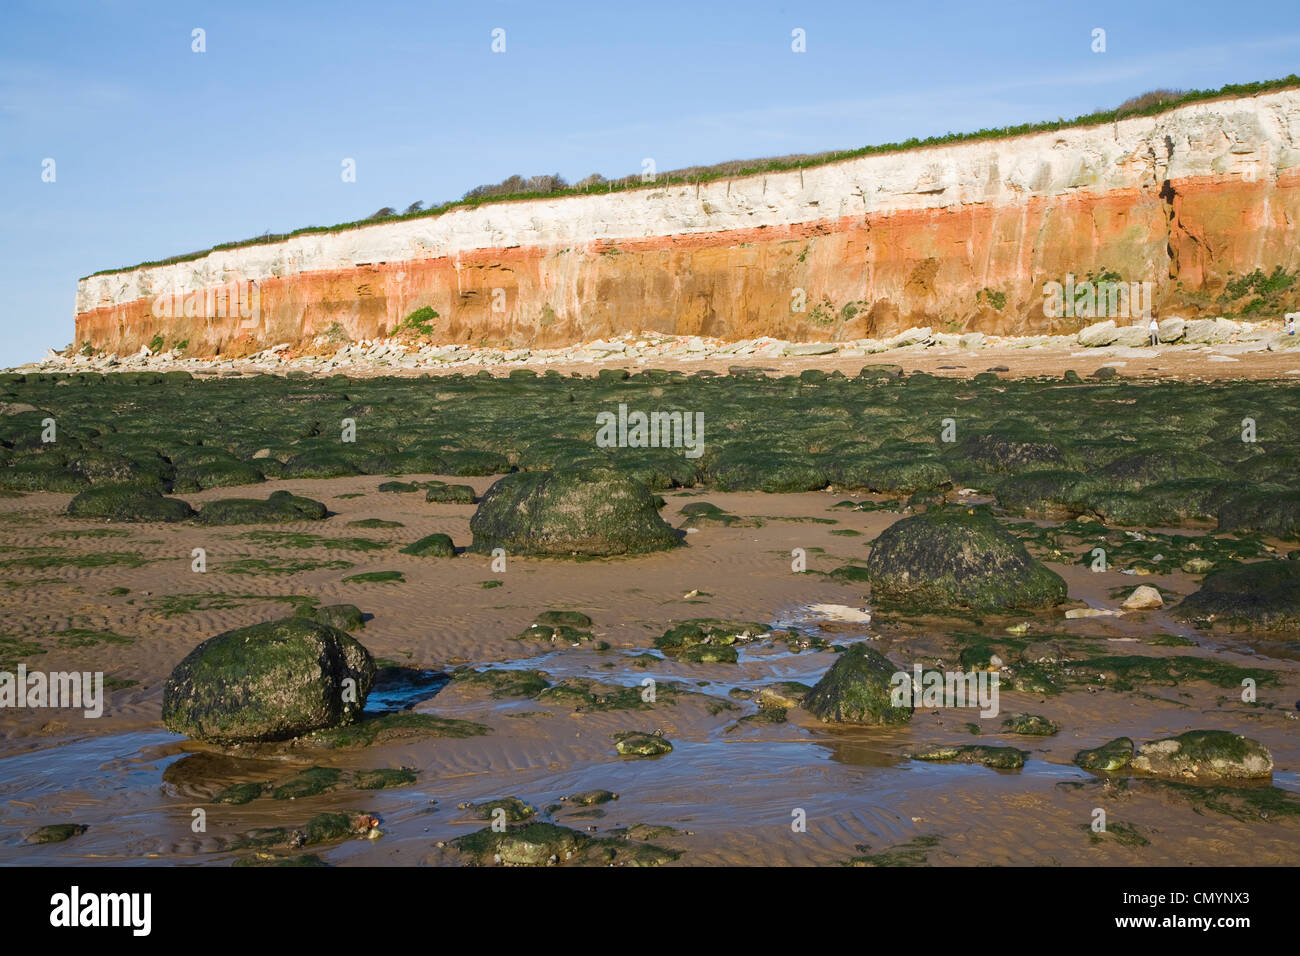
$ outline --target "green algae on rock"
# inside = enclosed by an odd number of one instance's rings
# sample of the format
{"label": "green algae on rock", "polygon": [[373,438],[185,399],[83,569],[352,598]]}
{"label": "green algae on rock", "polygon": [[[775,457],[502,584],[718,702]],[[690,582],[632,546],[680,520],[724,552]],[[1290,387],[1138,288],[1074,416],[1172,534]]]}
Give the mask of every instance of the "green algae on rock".
{"label": "green algae on rock", "polygon": [[485,725],[471,721],[407,711],[364,716],[351,724],[313,732],[306,742],[327,748],[346,749],[371,746],[412,737],[433,737],[464,738],[489,734],[492,730]]}
{"label": "green algae on rock", "polygon": [[459,504],[474,504],[478,500],[472,486],[457,484],[435,484],[427,489],[425,502]]}
{"label": "green algae on rock", "polygon": [[316,868],[328,866],[317,854],[302,854],[294,856],[279,856],[269,853],[259,852],[235,859],[231,867],[276,867],[299,868]]}
{"label": "green algae on rock", "polygon": [[[623,710],[650,710],[654,705],[644,695],[644,688],[604,682],[585,677],[571,677],[558,682],[542,691],[536,698],[540,703],[570,706],[577,713]],[[680,689],[671,681],[659,681],[655,686],[655,703],[672,703]]]}
{"label": "green algae on rock", "polygon": [[121,485],[99,485],[82,491],[71,500],[67,507],[67,514],[72,517],[87,518],[101,518],[114,521],[149,522],[182,522],[194,516],[194,511],[188,503],[179,499],[165,497],[154,488],[139,485],[125,484]]}
{"label": "green algae on rock", "polygon": [[231,849],[293,848],[338,842],[356,837],[372,837],[379,834],[379,819],[369,812],[359,811],[325,812],[312,817],[303,828],[294,828],[280,826],[256,829],[232,844]]}
{"label": "green algae on rock", "polygon": [[609,466],[577,466],[549,472],[521,472],[501,478],[484,494],[469,526],[473,536],[472,550],[485,554],[502,547],[510,554],[550,556],[586,555],[603,556],[646,553],[675,547],[680,543],[677,534],[659,515],[648,487]]}
{"label": "green algae on rock", "polygon": [[625,732],[616,735],[616,749],[618,753],[625,756],[648,757],[657,756],[671,752],[673,748],[672,744],[659,733],[650,734],[639,732]]}
{"label": "green algae on rock", "polygon": [[198,645],[171,673],[164,688],[163,721],[169,730],[219,744],[284,740],[314,731],[350,724],[361,713],[376,670],[369,652],[345,632],[304,618],[288,618],[225,632]]}
{"label": "green algae on rock", "polygon": [[1065,601],[1067,594],[1064,580],[1030,555],[1021,542],[985,510],[945,506],[903,519],[886,528],[873,544],[866,566],[871,580],[873,600],[884,603],[944,609],[1016,610],[1049,607]]}
{"label": "green algae on rock", "polygon": [[940,747],[909,754],[910,759],[939,762],[955,762],[981,764],[992,769],[1007,770],[1017,770],[1022,768],[1028,752],[1010,747],[999,747],[979,745],[967,745],[955,747]]}
{"label": "green algae on rock", "polygon": [[518,823],[536,816],[537,808],[515,797],[505,797],[477,803],[467,802],[458,805],[457,809],[467,811],[477,819],[491,820],[502,819],[508,823]]}
{"label": "green algae on rock", "polygon": [[538,614],[535,620],[536,624],[551,626],[566,626],[576,628],[590,628],[593,623],[589,616],[581,612],[569,610],[548,610]]}
{"label": "green algae on rock", "polygon": [[940,838],[936,836],[919,836],[881,853],[856,856],[845,862],[845,866],[858,867],[901,867],[924,866],[928,864],[927,856],[930,850],[938,846]]}
{"label": "green algae on rock", "polygon": [[268,785],[263,782],[253,782],[249,783],[234,784],[224,788],[212,796],[212,803],[235,805],[243,805],[251,802],[264,794]]}
{"label": "green algae on rock", "polygon": [[1300,630],[1300,561],[1274,560],[1234,564],[1208,574],[1203,581],[1200,589],[1186,598],[1173,609],[1173,614],[1199,625],[1219,624],[1264,630]]}
{"label": "green algae on rock", "polygon": [[82,824],[66,824],[52,824],[39,827],[26,836],[25,842],[34,845],[60,843],[86,832],[89,826]]}
{"label": "green algae on rock", "polygon": [[1133,740],[1125,736],[1110,741],[1096,748],[1080,750],[1073,758],[1073,763],[1086,770],[1099,771],[1114,771],[1126,768],[1132,761],[1135,749]]}
{"label": "green algae on rock", "polygon": [[454,680],[468,684],[489,687],[492,698],[521,697],[530,698],[535,697],[551,685],[546,673],[538,670],[518,669],[487,669],[480,671],[463,671],[456,674]]}
{"label": "green algae on rock", "polygon": [[394,570],[384,570],[382,571],[365,572],[343,577],[342,582],[347,583],[382,583],[395,582],[404,583],[405,579],[402,572]]}
{"label": "green algae on rock", "polygon": [[1003,727],[1006,732],[1026,736],[1051,736],[1057,734],[1060,729],[1059,725],[1043,716],[1024,713],[1017,713],[1011,715],[1003,721]]}
{"label": "green algae on rock", "polygon": [[618,799],[618,794],[602,789],[595,789],[577,792],[560,799],[580,806],[595,806]]}
{"label": "green algae on rock", "polygon": [[228,525],[258,523],[281,523],[310,520],[324,520],[328,515],[328,509],[320,502],[282,490],[274,492],[265,500],[242,498],[220,499],[209,502],[200,509],[196,519],[200,524],[215,525]]}
{"label": "green algae on rock", "polygon": [[706,618],[685,621],[671,627],[654,641],[654,646],[669,655],[677,655],[683,660],[690,661],[717,660],[735,663],[737,658],[734,646],[767,637],[770,629],[754,622],[732,621]]}
{"label": "green algae on rock", "polygon": [[499,831],[488,827],[453,840],[448,846],[466,855],[479,865],[532,866],[556,865],[657,866],[678,859],[682,853],[646,843],[617,837],[594,837],[553,823],[533,822]]}
{"label": "green algae on rock", "polygon": [[677,654],[677,660],[686,663],[725,663],[734,664],[738,662],[738,652],[735,647],[718,645],[701,644],[687,647]]}
{"label": "green algae on rock", "polygon": [[803,699],[803,707],[823,722],[837,722],[888,725],[905,723],[912,718],[912,706],[896,705],[892,701],[894,678],[899,671],[883,654],[860,642],[849,646]]}
{"label": "green algae on rock", "polygon": [[295,616],[310,618],[318,623],[345,631],[351,631],[364,628],[365,617],[362,611],[354,605],[348,604],[340,604],[317,607],[303,606],[296,611]]}
{"label": "green algae on rock", "polygon": [[1271,775],[1274,764],[1271,753],[1259,742],[1227,731],[1193,730],[1177,736],[1145,743],[1139,748],[1130,765],[1133,770],[1169,778],[1242,779],[1266,778]]}
{"label": "green algae on rock", "polygon": [[355,771],[354,780],[356,788],[362,790],[370,790],[385,789],[408,785],[416,782],[417,774],[415,770],[409,767],[385,768]]}
{"label": "green algae on rock", "polygon": [[424,557],[450,558],[455,556],[455,547],[452,539],[449,535],[442,533],[434,533],[420,539],[401,549],[401,553]]}

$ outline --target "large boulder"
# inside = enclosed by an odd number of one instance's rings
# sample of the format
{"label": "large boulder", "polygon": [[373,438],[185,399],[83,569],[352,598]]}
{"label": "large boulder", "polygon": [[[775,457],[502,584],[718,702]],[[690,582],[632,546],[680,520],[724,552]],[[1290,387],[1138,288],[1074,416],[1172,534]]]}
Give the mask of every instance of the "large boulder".
{"label": "large boulder", "polygon": [[912,718],[911,705],[895,706],[892,699],[894,676],[900,671],[884,655],[864,643],[856,643],[848,647],[815,686],[804,696],[803,707],[823,722],[840,722],[885,725],[905,723]]}
{"label": "large boulder", "polygon": [[369,652],[346,632],[305,618],[288,618],[224,632],[200,644],[174,668],[165,685],[162,718],[167,729],[201,740],[224,745],[247,742],[277,741],[354,722],[361,712],[375,675],[375,664]]}
{"label": "large boulder", "polygon": [[611,555],[644,553],[672,548],[680,543],[676,532],[659,516],[654,497],[646,486],[611,467],[596,465],[583,465],[547,472],[521,472],[504,477],[488,488],[469,524],[474,540],[470,550],[486,553],[499,547],[511,554],[548,555]]}
{"label": "large boulder", "polygon": [[1227,342],[1239,331],[1236,324],[1220,317],[1213,319],[1198,319],[1185,323],[1184,341],[1190,344],[1211,344]]}
{"label": "large boulder", "polygon": [[1270,752],[1257,741],[1226,731],[1193,730],[1175,737],[1162,739],[1142,744],[1129,765],[1135,771],[1173,778],[1228,779],[1250,779],[1270,776],[1274,765]]}
{"label": "large boulder", "polygon": [[193,518],[194,510],[183,500],[165,497],[154,488],[125,484],[111,484],[92,487],[76,495],[67,506],[67,515],[82,518],[101,518],[115,521],[178,522]]}
{"label": "large boulder", "polygon": [[1140,348],[1150,345],[1150,333],[1147,325],[1134,325],[1117,328],[1115,337],[1112,343],[1113,345],[1133,348]]}
{"label": "large boulder", "polygon": [[1158,326],[1160,342],[1165,344],[1176,343],[1184,337],[1186,330],[1186,321],[1178,317],[1170,317],[1159,321]]}
{"label": "large boulder", "polygon": [[1238,563],[1210,573],[1203,581],[1200,589],[1183,600],[1173,611],[1176,616],[1202,626],[1217,624],[1263,630],[1300,630],[1300,561],[1286,560],[1269,560],[1257,562]]}
{"label": "large boulder", "polygon": [[944,507],[903,519],[888,527],[875,541],[866,566],[874,601],[934,608],[965,608],[989,610],[1018,610],[1053,606],[1066,600],[1067,590],[1064,580],[1030,555],[1023,544],[983,509]]}
{"label": "large boulder", "polygon": [[227,525],[257,523],[283,523],[308,520],[322,520],[328,516],[328,509],[323,503],[282,490],[272,493],[267,500],[239,498],[220,499],[209,502],[203,506],[196,518],[200,523],[210,525]]}
{"label": "large boulder", "polygon": [[1118,336],[1118,330],[1115,321],[1112,319],[1090,325],[1079,331],[1077,337],[1078,344],[1085,347],[1101,347],[1111,345]]}

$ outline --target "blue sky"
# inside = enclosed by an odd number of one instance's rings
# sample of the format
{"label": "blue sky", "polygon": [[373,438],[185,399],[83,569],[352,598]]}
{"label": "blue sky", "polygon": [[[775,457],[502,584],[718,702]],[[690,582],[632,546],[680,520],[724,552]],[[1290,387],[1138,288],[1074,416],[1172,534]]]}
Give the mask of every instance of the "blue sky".
{"label": "blue sky", "polygon": [[[653,157],[660,170],[733,159],[840,148],[1087,113],[1156,87],[1205,88],[1300,72],[1300,20],[1294,0],[1186,3],[1160,11],[1137,3],[803,2],[685,3],[385,2],[86,2],[4,0],[0,26],[0,367],[28,361],[72,341],[75,281],[84,274],[274,231],[358,219],[383,206],[456,199],[473,185],[556,170],[572,181],[592,172],[613,176],[639,172],[642,157]],[[191,53],[191,30],[206,30],[206,53]],[[1091,31],[1106,29],[1107,52],[1091,52]],[[806,30],[807,53],[790,51],[794,28]],[[506,30],[506,53],[491,52],[492,29]],[[356,159],[356,183],[341,182],[344,157]],[[56,182],[41,181],[44,159],[55,159]]]}

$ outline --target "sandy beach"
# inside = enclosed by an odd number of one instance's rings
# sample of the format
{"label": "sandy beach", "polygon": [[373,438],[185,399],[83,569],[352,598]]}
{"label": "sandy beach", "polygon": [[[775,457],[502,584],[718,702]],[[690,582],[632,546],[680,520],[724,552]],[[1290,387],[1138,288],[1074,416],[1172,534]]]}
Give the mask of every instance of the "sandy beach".
{"label": "sandy beach", "polygon": [[[511,557],[503,574],[477,553],[434,562],[395,551],[278,547],[243,528],[107,524],[64,517],[68,495],[40,494],[0,501],[0,539],[9,554],[58,542],[77,554],[133,553],[141,565],[8,570],[0,598],[3,631],[103,632],[121,636],[82,647],[70,639],[46,641],[39,667],[100,670],[119,683],[98,721],[38,709],[6,713],[0,745],[0,859],[9,862],[229,862],[239,835],[257,827],[298,826],[318,812],[362,809],[382,819],[382,840],[345,842],[324,854],[331,864],[453,864],[464,860],[441,845],[483,825],[459,805],[515,796],[561,824],[598,835],[627,829],[678,855],[670,864],[833,864],[864,856],[928,865],[1289,864],[1300,862],[1300,820],[1207,808],[1195,789],[1152,780],[1109,781],[1071,765],[1073,753],[1120,735],[1144,740],[1207,725],[1250,735],[1275,755],[1274,787],[1300,792],[1295,702],[1300,696],[1300,651],[1261,652],[1245,638],[1202,635],[1161,611],[1066,621],[1060,611],[983,620],[992,634],[1024,622],[1035,644],[1154,655],[1187,654],[1277,674],[1263,710],[1203,681],[1117,691],[1090,680],[1051,696],[1004,690],[999,718],[920,708],[905,729],[827,726],[794,706],[783,722],[767,722],[745,693],[783,680],[814,684],[836,658],[826,643],[868,641],[895,660],[953,660],[960,621],[889,616],[864,623],[852,611],[870,609],[861,586],[829,578],[827,571],[865,555],[867,544],[899,514],[834,509],[843,492],[779,494],[668,492],[665,518],[678,526],[680,506],[705,499],[762,527],[704,527],[688,535],[689,547],[658,555],[591,561]],[[158,719],[163,684],[171,668],[206,636],[286,614],[293,594],[358,606],[370,616],[357,636],[378,659],[446,676],[462,668],[540,670],[553,682],[573,677],[640,688],[646,678],[678,688],[643,709],[595,710],[494,693],[490,686],[452,679],[415,703],[415,711],[482,723],[491,733],[462,739],[403,739],[342,753],[297,746],[240,760],[163,730]],[[421,494],[377,492],[381,477],[280,482],[330,507],[327,521],[276,526],[274,531],[400,543],[438,531],[465,543],[474,506],[425,503]],[[798,637],[746,644],[737,663],[684,664],[651,653],[654,638],[675,622],[706,617],[764,622]],[[314,765],[341,769],[412,768],[414,784],[370,793],[341,790],[290,800],[261,797],[240,807],[211,804],[218,790],[251,780],[283,781]],[[1185,573],[1137,577],[1056,561],[1073,601],[1114,609],[1113,588],[1148,582],[1182,595],[1196,587]],[[1017,773],[906,759],[917,747],[973,743],[1024,746],[1030,757]],[[542,610],[587,613],[606,650],[516,638]],[[614,753],[612,734],[661,731],[675,746],[666,757],[633,760]],[[1018,738],[1001,732],[1001,719],[1018,710],[1043,714],[1064,728],[1053,738]],[[88,830],[54,847],[24,845],[20,835],[38,825],[76,821]],[[323,566],[301,571],[230,573],[248,558]],[[598,806],[579,806],[562,798],[599,787],[619,796]],[[400,570],[402,583],[343,583],[345,575]],[[258,491],[224,487],[190,495],[194,503]],[[1192,647],[1150,646],[1160,633],[1187,636]],[[1101,837],[1088,827],[1099,806],[1113,822]],[[207,549],[207,572],[190,570],[194,547]],[[807,572],[792,572],[791,551],[807,551]],[[360,530],[351,523],[375,518],[401,525]],[[494,479],[444,477],[484,491]],[[206,833],[190,829],[197,807],[206,807]],[[806,832],[790,826],[803,810]]]}

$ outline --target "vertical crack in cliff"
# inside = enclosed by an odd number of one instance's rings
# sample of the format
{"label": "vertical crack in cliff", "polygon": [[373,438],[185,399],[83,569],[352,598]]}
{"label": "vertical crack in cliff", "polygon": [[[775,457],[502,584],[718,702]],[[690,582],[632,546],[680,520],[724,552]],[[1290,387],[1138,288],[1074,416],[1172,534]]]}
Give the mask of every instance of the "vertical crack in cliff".
{"label": "vertical crack in cliff", "polygon": [[1166,232],[1166,251],[1169,262],[1168,267],[1168,278],[1177,280],[1184,266],[1176,239],[1181,236],[1186,238],[1195,247],[1197,262],[1203,272],[1211,257],[1211,251],[1206,237],[1197,235],[1182,222],[1179,210],[1180,196],[1174,188],[1170,179],[1165,179],[1162,183],[1158,196],[1165,206],[1167,227]]}
{"label": "vertical crack in cliff", "polygon": [[1177,194],[1169,179],[1165,179],[1158,194],[1159,198],[1165,205],[1166,227],[1166,250],[1168,261],[1167,275],[1171,279],[1177,279],[1180,265],[1178,251],[1174,242],[1174,232],[1177,227],[1177,213],[1175,205]]}

